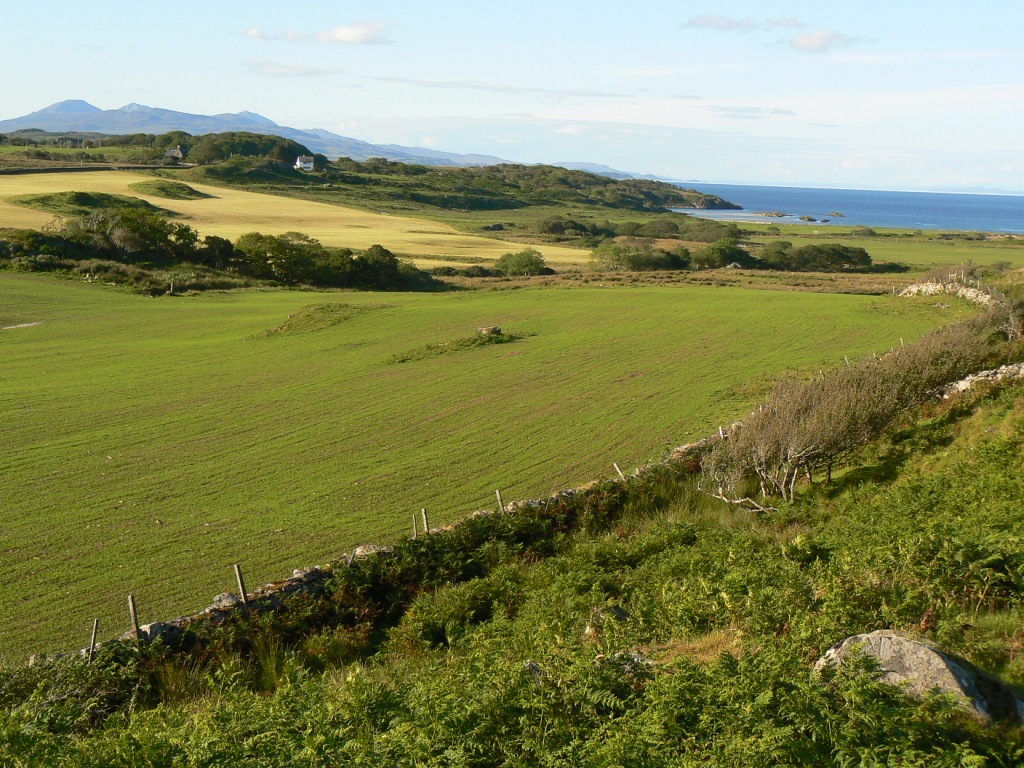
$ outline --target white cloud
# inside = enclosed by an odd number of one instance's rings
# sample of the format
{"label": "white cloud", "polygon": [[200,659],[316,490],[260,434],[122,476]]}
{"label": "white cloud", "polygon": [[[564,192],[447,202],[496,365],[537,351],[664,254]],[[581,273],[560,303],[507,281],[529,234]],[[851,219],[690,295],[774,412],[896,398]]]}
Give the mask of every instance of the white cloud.
{"label": "white cloud", "polygon": [[846,47],[864,41],[864,38],[852,37],[835,30],[828,30],[822,29],[792,38],[789,43],[792,48],[809,53],[818,53],[841,47]]}
{"label": "white cloud", "polygon": [[310,33],[292,29],[278,31],[270,33],[255,26],[246,30],[245,36],[251,39],[266,41],[309,42],[333,44],[360,45],[380,45],[393,43],[385,34],[389,26],[380,22],[372,22],[338,26],[330,30],[314,33]]}
{"label": "white cloud", "polygon": [[807,26],[795,17],[756,20],[749,18],[739,18],[716,15],[700,15],[692,18],[683,24],[683,28],[692,29],[705,29],[724,32],[772,31],[777,29],[786,28],[799,29]]}
{"label": "white cloud", "polygon": [[270,33],[256,27],[246,30],[245,36],[251,39],[266,41],[284,40],[291,42],[302,42],[310,39],[310,34],[294,30],[282,30]]}
{"label": "white cloud", "polygon": [[331,30],[317,33],[313,36],[314,41],[320,43],[331,43],[351,45],[376,45],[389,44],[394,42],[385,35],[389,27],[385,24],[380,22],[372,22],[338,26]]}
{"label": "white cloud", "polygon": [[587,126],[579,124],[573,124],[571,125],[565,125],[555,129],[554,133],[562,135],[579,136],[587,131]]}
{"label": "white cloud", "polygon": [[713,114],[722,117],[733,119],[763,119],[782,116],[794,116],[794,112],[788,109],[772,107],[750,107],[728,106],[710,106],[706,109]]}

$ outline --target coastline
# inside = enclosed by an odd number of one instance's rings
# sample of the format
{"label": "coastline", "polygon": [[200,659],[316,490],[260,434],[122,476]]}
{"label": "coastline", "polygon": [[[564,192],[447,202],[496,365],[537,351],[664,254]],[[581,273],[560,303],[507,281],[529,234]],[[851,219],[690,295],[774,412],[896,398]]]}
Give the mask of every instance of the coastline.
{"label": "coastline", "polygon": [[[1024,235],[1024,195],[1013,195],[888,191],[706,184],[692,186],[701,192],[717,195],[742,206],[742,210],[672,209],[694,216],[733,223],[803,225],[818,227],[865,227],[909,230],[986,232],[1007,235]],[[764,214],[785,213],[780,216]]]}

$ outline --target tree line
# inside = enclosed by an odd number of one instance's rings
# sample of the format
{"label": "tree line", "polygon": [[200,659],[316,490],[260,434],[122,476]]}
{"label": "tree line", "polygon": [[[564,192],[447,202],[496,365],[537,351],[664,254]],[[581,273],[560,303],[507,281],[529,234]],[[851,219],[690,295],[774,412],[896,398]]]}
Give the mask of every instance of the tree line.
{"label": "tree line", "polygon": [[693,269],[711,269],[729,267],[772,270],[829,272],[869,270],[873,267],[871,257],[865,249],[836,243],[807,245],[796,247],[785,241],[772,242],[753,252],[741,246],[736,239],[725,237],[692,252],[684,244],[669,248],[656,245],[652,238],[633,238],[625,240],[606,240],[592,251],[591,266],[600,271],[639,271]]}
{"label": "tree line", "polygon": [[166,269],[183,264],[198,265],[235,275],[287,285],[307,285],[384,290],[427,288],[436,285],[431,277],[378,244],[359,253],[349,248],[329,248],[304,233],[290,232],[275,236],[252,231],[233,241],[214,235],[200,236],[195,229],[156,212],[124,207],[115,207],[58,220],[45,231],[27,230],[0,230],[0,258],[16,269],[49,270],[65,268],[68,262],[103,259],[144,268]]}

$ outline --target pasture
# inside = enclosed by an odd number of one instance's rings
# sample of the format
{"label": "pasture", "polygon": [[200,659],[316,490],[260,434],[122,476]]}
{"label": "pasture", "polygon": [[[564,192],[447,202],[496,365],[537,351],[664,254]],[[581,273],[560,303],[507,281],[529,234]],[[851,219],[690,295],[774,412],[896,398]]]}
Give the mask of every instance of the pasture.
{"label": "pasture", "polygon": [[[687,286],[496,290],[445,294],[328,293],[269,290],[150,299],[109,287],[0,272],[0,467],[4,516],[0,523],[0,575],[7,593],[0,606],[0,652],[13,655],[82,646],[94,615],[100,617],[103,639],[126,630],[125,594],[136,593],[143,622],[195,612],[217,592],[233,590],[231,563],[242,563],[250,587],[288,575],[292,568],[325,562],[362,543],[386,541],[410,531],[413,513],[426,506],[435,525],[450,522],[478,508],[493,508],[498,487],[506,500],[539,496],[613,474],[612,461],[627,471],[744,414],[777,375],[788,370],[810,371],[907,341],[969,309],[939,309],[929,300]],[[430,355],[427,346],[462,340],[492,324],[522,337],[514,342]]]}
{"label": "pasture", "polygon": [[[15,204],[9,198],[24,195],[37,195],[76,191],[133,196],[181,215],[179,220],[192,226],[202,235],[216,235],[233,240],[251,230],[273,235],[295,230],[305,233],[329,246],[364,249],[378,242],[398,254],[411,257],[427,266],[458,261],[464,256],[473,264],[481,258],[496,259],[506,252],[522,250],[524,245],[460,232],[448,224],[426,220],[371,212],[324,203],[189,182],[194,189],[209,197],[175,200],[142,192],[130,185],[154,178],[148,174],[124,171],[0,175],[0,227],[43,228],[54,216]],[[586,263],[590,252],[553,245],[539,245],[546,259],[554,264]]]}

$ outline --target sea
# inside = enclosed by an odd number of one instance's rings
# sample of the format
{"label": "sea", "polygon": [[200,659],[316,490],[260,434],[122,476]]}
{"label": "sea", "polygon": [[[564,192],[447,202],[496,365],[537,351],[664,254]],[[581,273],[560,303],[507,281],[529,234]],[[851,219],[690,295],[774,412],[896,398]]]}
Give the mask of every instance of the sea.
{"label": "sea", "polygon": [[[919,230],[965,231],[993,233],[1024,233],[1024,195],[979,194],[884,191],[842,189],[708,184],[693,182],[676,185],[719,196],[743,207],[741,211],[712,211],[701,209],[677,209],[682,212],[722,221],[749,222],[805,223],[816,228],[857,225]],[[774,218],[756,214],[781,211],[786,217]],[[802,215],[813,218],[813,222],[801,222]]]}

